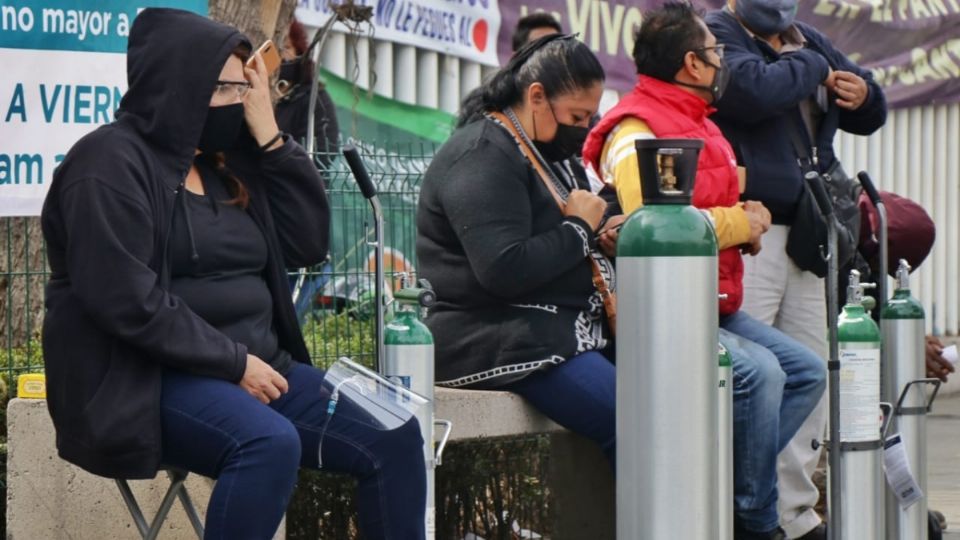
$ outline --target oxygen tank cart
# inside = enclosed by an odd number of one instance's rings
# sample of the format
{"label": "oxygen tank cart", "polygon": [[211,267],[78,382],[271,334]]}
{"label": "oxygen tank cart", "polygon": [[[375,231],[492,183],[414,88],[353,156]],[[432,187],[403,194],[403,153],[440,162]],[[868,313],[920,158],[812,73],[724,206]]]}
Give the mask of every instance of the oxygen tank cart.
{"label": "oxygen tank cart", "polygon": [[375,289],[374,296],[376,305],[375,312],[375,350],[374,367],[375,371],[382,373],[384,350],[383,334],[384,330],[384,269],[383,258],[384,246],[383,235],[384,221],[382,207],[378,197],[377,190],[368,173],[356,148],[351,144],[347,144],[342,147],[342,152],[364,198],[368,200],[374,215],[374,240],[373,245],[375,252]]}
{"label": "oxygen tank cart", "polygon": [[734,494],[733,471],[733,416],[732,359],[726,348],[720,343],[719,348],[719,375],[717,389],[718,439],[718,449],[717,454],[719,521],[717,540],[733,540],[733,500]]}
{"label": "oxygen tank cart", "polygon": [[618,320],[616,396],[617,469],[616,496],[616,527],[618,540],[681,538],[685,540],[715,540],[719,525],[717,457],[718,431],[717,399],[718,287],[717,242],[712,225],[700,211],[689,205],[702,140],[680,139],[653,139],[636,141],[645,205],[628,217],[619,234],[617,249],[618,283]]}
{"label": "oxygen tank cart", "polygon": [[[911,470],[923,496],[904,510],[891,487],[886,490],[886,539],[891,540],[928,540],[926,445],[926,417],[939,389],[941,380],[925,378],[925,327],[923,306],[911,294],[909,286],[910,265],[904,260],[900,260],[894,296],[882,307],[881,316],[883,343],[890,369],[884,369],[883,395],[899,396],[887,427],[898,432]],[[934,387],[929,401],[923,389],[928,384]]]}
{"label": "oxygen tank cart", "polygon": [[[394,294],[395,316],[385,328],[384,375],[429,400],[417,415],[424,441],[424,457],[427,467],[427,506],[425,520],[428,540],[435,538],[435,466],[440,465],[443,449],[450,434],[452,423],[446,420],[434,420],[434,342],[430,331],[419,319],[418,311],[428,308],[435,303],[435,296],[431,286],[426,280],[420,280],[420,288],[403,288]],[[434,455],[434,424],[444,425],[445,431]]]}
{"label": "oxygen tank cart", "polygon": [[[805,174],[804,180],[813,195],[827,226],[827,246],[821,246],[821,254],[827,266],[825,289],[827,309],[827,324],[829,351],[828,369],[829,441],[840,441],[840,414],[839,405],[840,367],[837,335],[838,301],[837,228],[834,220],[831,200],[818,173],[812,171]],[[828,529],[828,540],[837,540],[841,538],[843,503],[841,496],[842,480],[839,444],[835,447],[828,444]]]}
{"label": "oxygen tank cart", "polygon": [[[882,471],[882,455],[880,393],[880,358],[881,340],[879,328],[862,305],[864,290],[875,285],[860,282],[860,272],[851,270],[846,303],[838,320],[837,333],[840,366],[839,380],[839,453],[841,464],[842,527],[839,537],[845,540],[884,538],[884,511],[883,494],[885,489]],[[835,450],[835,440],[831,438],[831,451]]]}

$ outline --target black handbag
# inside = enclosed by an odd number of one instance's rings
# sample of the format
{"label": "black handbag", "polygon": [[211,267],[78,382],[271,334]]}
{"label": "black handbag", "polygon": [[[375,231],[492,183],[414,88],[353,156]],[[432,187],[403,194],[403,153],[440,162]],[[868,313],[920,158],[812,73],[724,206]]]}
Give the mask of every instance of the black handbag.
{"label": "black handbag", "polygon": [[[799,131],[799,126],[794,125],[790,131],[802,175],[813,171],[820,175],[833,204],[837,235],[837,268],[843,268],[856,257],[860,233],[860,212],[858,202],[862,188],[858,181],[847,176],[837,160],[825,174],[817,171]],[[806,181],[804,181],[802,193],[797,205],[794,221],[788,234],[786,249],[787,254],[800,269],[811,272],[821,278],[826,275],[827,269],[825,258],[827,243],[827,224]]]}

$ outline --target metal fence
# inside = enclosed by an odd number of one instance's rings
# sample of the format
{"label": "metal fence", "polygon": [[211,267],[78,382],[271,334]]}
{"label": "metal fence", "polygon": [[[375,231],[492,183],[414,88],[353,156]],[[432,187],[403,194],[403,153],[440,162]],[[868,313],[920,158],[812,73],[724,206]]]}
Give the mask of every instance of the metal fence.
{"label": "metal fence", "polygon": [[[368,365],[372,364],[374,325],[374,240],[373,215],[368,203],[361,194],[342,157],[335,155],[323,155],[319,161],[326,179],[331,210],[331,235],[330,256],[324,264],[310,270],[302,277],[296,303],[311,354],[318,365],[327,366],[338,357],[348,355]],[[386,145],[366,144],[355,141],[378,191],[384,214],[385,275],[386,281],[385,292],[389,301],[392,291],[399,288],[403,279],[414,279],[416,271],[415,243],[416,239],[415,216],[421,178],[436,148],[427,144]]]}
{"label": "metal fence", "polygon": [[3,372],[0,376],[0,380],[6,386],[7,394],[11,396],[15,386],[16,375],[41,368],[42,364],[39,336],[43,313],[43,286],[48,276],[45,252],[38,218],[0,218],[0,346],[3,362]]}
{"label": "metal fence", "polygon": [[927,310],[927,331],[954,336],[960,335],[960,109],[960,103],[902,109],[889,112],[886,125],[873,135],[864,137],[841,133],[837,142],[838,154],[848,173],[864,170],[869,171],[879,189],[888,190],[912,199],[922,206],[935,222],[937,238],[932,253],[911,278],[911,289]]}

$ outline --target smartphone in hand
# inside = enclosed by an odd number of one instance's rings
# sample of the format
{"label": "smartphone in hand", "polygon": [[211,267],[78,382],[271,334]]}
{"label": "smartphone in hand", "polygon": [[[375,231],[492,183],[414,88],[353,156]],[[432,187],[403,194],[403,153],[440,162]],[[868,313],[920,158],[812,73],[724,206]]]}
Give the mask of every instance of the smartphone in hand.
{"label": "smartphone in hand", "polygon": [[[260,46],[256,52],[260,54],[265,65],[264,66],[268,75],[272,75],[280,66],[281,60],[278,50],[274,43],[269,39]],[[255,68],[256,62],[256,53],[248,59],[246,65],[251,68]]]}

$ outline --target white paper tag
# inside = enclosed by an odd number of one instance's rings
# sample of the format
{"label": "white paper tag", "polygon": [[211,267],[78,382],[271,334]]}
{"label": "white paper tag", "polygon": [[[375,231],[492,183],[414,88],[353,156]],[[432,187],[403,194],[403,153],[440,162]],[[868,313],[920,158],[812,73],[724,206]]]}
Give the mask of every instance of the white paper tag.
{"label": "white paper tag", "polygon": [[923,497],[923,493],[911,470],[905,446],[899,434],[895,434],[887,438],[884,447],[884,462],[883,466],[888,484],[898,499],[901,507],[907,509]]}
{"label": "white paper tag", "polygon": [[955,344],[947,347],[942,350],[941,356],[952,364],[956,366],[958,361],[958,352],[957,347]]}
{"label": "white paper tag", "polygon": [[878,407],[880,391],[880,348],[851,348],[840,350],[840,437],[842,442],[854,442],[875,441],[880,438],[881,412]]}

